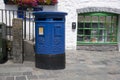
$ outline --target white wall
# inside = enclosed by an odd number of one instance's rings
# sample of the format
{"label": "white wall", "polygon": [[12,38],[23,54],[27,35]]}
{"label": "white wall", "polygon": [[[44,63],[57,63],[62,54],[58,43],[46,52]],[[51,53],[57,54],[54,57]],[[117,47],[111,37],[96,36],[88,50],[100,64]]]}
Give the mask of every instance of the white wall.
{"label": "white wall", "polygon": [[[120,0],[58,0],[58,4],[54,6],[43,6],[43,10],[46,11],[58,11],[67,12],[68,14],[66,17],[66,40],[65,38],[66,44],[66,49],[76,49],[76,44],[77,34],[76,36],[77,32],[77,29],[73,30],[72,29],[72,22],[76,22],[77,24],[77,14],[76,9],[78,9],[88,7],[105,7],[116,8],[120,9]],[[4,0],[0,0],[0,8],[2,9],[6,8],[7,9],[17,9],[17,7],[15,6],[4,6],[3,1]]]}
{"label": "white wall", "polygon": [[67,17],[66,18],[66,48],[69,49],[76,49],[76,43],[77,43],[76,41],[77,37],[76,32],[77,34],[77,28],[74,32],[71,28],[72,26],[71,27],[72,22],[77,22],[77,14],[76,9],[78,9],[88,7],[106,7],[115,8],[119,8],[120,10],[120,0],[59,0],[58,7],[58,11],[63,11],[68,13]]}
{"label": "white wall", "polygon": [[3,1],[4,0],[0,0],[0,9],[4,9],[5,7]]}

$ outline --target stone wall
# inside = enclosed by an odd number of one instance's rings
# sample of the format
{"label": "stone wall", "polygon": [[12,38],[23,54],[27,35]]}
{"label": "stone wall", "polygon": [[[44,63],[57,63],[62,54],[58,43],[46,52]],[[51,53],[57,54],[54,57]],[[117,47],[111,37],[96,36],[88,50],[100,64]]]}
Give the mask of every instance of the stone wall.
{"label": "stone wall", "polygon": [[106,12],[111,13],[120,14],[120,9],[115,8],[103,7],[87,7],[85,8],[77,9],[77,13],[82,13],[95,12]]}
{"label": "stone wall", "polygon": [[84,50],[97,51],[118,51],[118,45],[79,45],[78,47],[77,45],[77,50]]}
{"label": "stone wall", "polygon": [[13,39],[12,46],[13,58],[13,62],[18,63],[22,63],[23,61],[23,40],[22,27],[23,23],[22,19],[20,19],[16,18],[18,19],[13,19]]}

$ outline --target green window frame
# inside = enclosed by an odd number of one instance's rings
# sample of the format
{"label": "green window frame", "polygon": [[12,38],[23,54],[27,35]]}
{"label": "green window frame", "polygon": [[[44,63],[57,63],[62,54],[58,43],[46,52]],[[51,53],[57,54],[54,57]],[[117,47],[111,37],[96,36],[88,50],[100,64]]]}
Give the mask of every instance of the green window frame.
{"label": "green window frame", "polygon": [[107,13],[86,13],[82,14],[78,14],[78,21],[77,36],[77,45],[84,44],[117,44],[117,40],[118,24],[118,16],[117,14]]}

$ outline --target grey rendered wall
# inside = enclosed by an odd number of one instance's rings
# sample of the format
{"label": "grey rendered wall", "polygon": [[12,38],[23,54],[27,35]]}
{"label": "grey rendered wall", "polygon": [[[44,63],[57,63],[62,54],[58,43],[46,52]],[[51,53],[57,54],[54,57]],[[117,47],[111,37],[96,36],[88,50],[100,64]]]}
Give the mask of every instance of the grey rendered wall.
{"label": "grey rendered wall", "polygon": [[118,49],[120,53],[120,16],[119,14],[118,21]]}

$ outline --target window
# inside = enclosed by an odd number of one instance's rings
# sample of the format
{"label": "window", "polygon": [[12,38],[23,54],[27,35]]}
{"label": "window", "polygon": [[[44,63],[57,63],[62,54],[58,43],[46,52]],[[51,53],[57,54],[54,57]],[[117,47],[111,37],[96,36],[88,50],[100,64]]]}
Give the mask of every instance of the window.
{"label": "window", "polygon": [[94,44],[101,43],[99,44],[104,43],[117,43],[117,16],[116,14],[104,13],[89,13],[85,14],[79,14],[78,17],[78,23],[77,38],[77,43],[78,45],[84,43],[84,44],[87,43]]}

